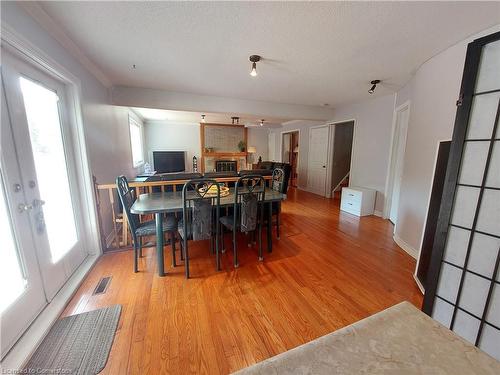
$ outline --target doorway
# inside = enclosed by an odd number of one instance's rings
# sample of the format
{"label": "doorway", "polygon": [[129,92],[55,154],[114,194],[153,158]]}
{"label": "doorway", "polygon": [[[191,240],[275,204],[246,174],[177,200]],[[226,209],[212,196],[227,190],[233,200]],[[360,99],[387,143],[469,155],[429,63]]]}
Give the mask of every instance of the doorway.
{"label": "doorway", "polygon": [[[73,145],[74,130],[70,127],[65,85],[53,76],[17,58],[2,48],[1,86],[2,90],[1,106],[0,211],[0,236],[2,243],[0,254],[0,264],[9,269],[0,273],[2,292],[0,300],[1,328],[0,353],[3,357],[39,313],[53,298],[59,290],[88,255],[83,226],[84,211],[79,198],[79,186],[76,171],[76,157]],[[9,293],[3,293],[3,288],[8,285]]]}
{"label": "doorway", "polygon": [[331,143],[333,147],[331,169],[331,182],[330,186],[331,196],[335,198],[335,192],[340,192],[343,186],[349,186],[349,179],[351,167],[351,161],[354,132],[354,120],[330,125],[333,139]]}
{"label": "doorway", "polygon": [[406,146],[408,123],[409,119],[410,103],[407,102],[395,109],[395,121],[393,133],[393,138],[389,177],[389,188],[387,196],[388,207],[386,207],[387,216],[394,225],[394,232],[397,224],[400,193],[404,164],[404,158]]}
{"label": "doorway", "polygon": [[298,187],[298,174],[299,152],[299,139],[300,135],[298,130],[294,131],[282,133],[282,162],[290,164],[291,168],[290,181],[290,185],[293,187]]}

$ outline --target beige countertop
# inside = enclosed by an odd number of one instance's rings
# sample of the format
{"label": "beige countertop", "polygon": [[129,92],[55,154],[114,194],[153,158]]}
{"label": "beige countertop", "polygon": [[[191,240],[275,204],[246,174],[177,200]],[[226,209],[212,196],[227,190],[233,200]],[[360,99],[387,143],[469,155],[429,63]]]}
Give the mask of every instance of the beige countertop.
{"label": "beige countertop", "polygon": [[408,302],[403,302],[358,322],[237,372],[238,375],[262,374],[434,374],[491,374],[500,375],[500,362],[491,357],[426,315]]}

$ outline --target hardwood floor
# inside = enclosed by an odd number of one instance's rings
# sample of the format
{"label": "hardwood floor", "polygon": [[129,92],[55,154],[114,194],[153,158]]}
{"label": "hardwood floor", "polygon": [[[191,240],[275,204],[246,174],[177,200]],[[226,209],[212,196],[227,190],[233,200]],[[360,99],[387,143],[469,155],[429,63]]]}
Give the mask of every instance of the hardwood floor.
{"label": "hardwood floor", "polygon": [[[247,248],[244,238],[239,242],[240,268],[234,271],[230,250],[222,256],[222,272],[216,272],[214,256],[209,255],[207,242],[190,245],[192,279],[185,280],[183,266],[170,267],[170,248],[166,248],[165,254],[168,276],[161,278],[157,275],[153,248],[148,248],[140,262],[140,273],[133,274],[133,256],[131,251],[103,255],[65,310],[63,316],[121,303],[123,307],[118,329],[107,365],[102,374],[124,374],[197,373],[226,374],[280,353],[352,323],[404,300],[421,307],[422,297],[412,277],[416,262],[392,241],[392,224],[375,216],[359,218],[339,211],[339,200],[329,200],[301,191],[292,190],[283,206],[281,240],[274,240],[273,254],[266,253],[264,262],[257,262],[257,248]],[[91,296],[99,278],[110,275],[112,280],[106,294]]]}

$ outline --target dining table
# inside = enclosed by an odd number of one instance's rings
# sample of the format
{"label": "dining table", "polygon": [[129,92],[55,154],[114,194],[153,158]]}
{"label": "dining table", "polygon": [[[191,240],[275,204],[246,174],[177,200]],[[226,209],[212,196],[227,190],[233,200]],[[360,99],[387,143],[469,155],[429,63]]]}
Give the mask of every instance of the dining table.
{"label": "dining table", "polygon": [[[163,215],[166,213],[182,213],[183,209],[183,199],[181,191],[171,191],[167,192],[157,192],[141,194],[137,197],[130,210],[132,214],[147,215],[155,215],[156,241],[156,247],[159,277],[162,277],[166,275],[164,263],[164,254],[163,250],[164,244],[162,226]],[[272,252],[272,203],[281,201],[286,199],[286,194],[277,191],[266,187],[264,197],[264,204],[269,204],[267,226],[267,234],[268,252]],[[220,197],[220,207],[228,207],[234,205],[235,201],[235,193],[234,188],[230,188],[228,194]]]}

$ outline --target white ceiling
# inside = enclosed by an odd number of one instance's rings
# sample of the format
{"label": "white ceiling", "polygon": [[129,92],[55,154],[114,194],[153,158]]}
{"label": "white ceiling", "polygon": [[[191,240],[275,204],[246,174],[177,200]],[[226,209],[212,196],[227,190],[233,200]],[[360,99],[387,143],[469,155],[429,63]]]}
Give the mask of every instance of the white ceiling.
{"label": "white ceiling", "polygon": [[[145,121],[161,121],[167,123],[200,123],[202,119],[201,117],[204,113],[206,123],[231,124],[232,122],[231,116],[238,116],[234,114],[212,113],[208,113],[184,111],[180,111],[156,109],[133,107],[131,109]],[[239,115],[239,124],[249,127],[256,127],[260,128],[261,117],[249,115]],[[283,123],[288,121],[287,119],[279,118],[265,118],[263,128],[267,128],[280,127]]]}
{"label": "white ceiling", "polygon": [[[410,78],[411,73],[430,57],[472,34],[500,22],[500,2],[247,2],[43,2],[43,9],[66,30],[67,34],[100,69],[114,85],[154,88],[187,93],[318,106],[328,102],[332,106],[367,98],[370,79],[381,79],[384,83],[376,90],[376,96],[394,92]],[[252,54],[262,55],[264,59],[258,66],[258,78],[249,76],[250,64],[247,57]]]}

